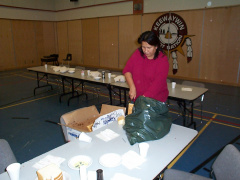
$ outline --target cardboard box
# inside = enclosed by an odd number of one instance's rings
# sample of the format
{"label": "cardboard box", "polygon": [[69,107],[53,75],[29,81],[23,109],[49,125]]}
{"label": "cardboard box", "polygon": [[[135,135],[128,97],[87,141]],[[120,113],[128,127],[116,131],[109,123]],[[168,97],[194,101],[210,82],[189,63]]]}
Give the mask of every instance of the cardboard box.
{"label": "cardboard box", "polygon": [[126,108],[125,107],[115,106],[103,104],[101,108],[101,112],[99,113],[95,105],[88,107],[82,108],[72,111],[61,116],[60,121],[61,125],[62,123],[64,125],[62,127],[65,138],[66,141],[70,141],[74,139],[78,138],[81,132],[90,132],[100,128],[112,122],[117,120],[119,116],[125,115]]}

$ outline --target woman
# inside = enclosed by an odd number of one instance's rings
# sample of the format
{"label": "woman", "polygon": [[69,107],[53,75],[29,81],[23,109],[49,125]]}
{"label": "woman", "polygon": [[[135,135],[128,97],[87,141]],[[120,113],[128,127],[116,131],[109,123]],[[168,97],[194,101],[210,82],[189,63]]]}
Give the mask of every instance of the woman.
{"label": "woman", "polygon": [[167,82],[166,82],[168,74],[169,66],[167,57],[160,48],[160,43],[158,38],[153,31],[147,31],[142,33],[138,39],[138,43],[142,46],[136,50],[132,55],[128,61],[123,71],[125,77],[130,89],[129,94],[131,100],[135,101],[139,96],[143,96],[155,99],[159,101],[164,102],[167,100],[168,94]]}

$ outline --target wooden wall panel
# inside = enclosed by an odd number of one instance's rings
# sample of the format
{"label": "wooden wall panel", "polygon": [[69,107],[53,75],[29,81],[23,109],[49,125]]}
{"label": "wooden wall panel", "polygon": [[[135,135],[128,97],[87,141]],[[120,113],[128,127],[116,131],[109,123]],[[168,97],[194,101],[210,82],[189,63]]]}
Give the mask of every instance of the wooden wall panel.
{"label": "wooden wall panel", "polygon": [[139,47],[139,43],[138,45],[137,40],[139,36],[141,33],[141,15],[131,15],[129,16],[120,16],[119,19],[119,68],[122,69],[125,67],[127,61],[135,50]]}
{"label": "wooden wall panel", "polygon": [[149,31],[152,29],[152,26],[156,19],[163,14],[165,13],[155,13],[153,14],[144,14],[142,17],[142,32]]}
{"label": "wooden wall panel", "polygon": [[44,55],[48,55],[46,54],[44,54],[44,46],[43,31],[43,22],[38,21],[40,22],[35,22],[36,39],[37,54],[37,58],[40,64],[41,64],[41,59],[40,61],[41,57],[43,57]]}
{"label": "wooden wall panel", "polygon": [[[69,52],[68,43],[68,23],[67,21],[65,22],[57,22],[57,31],[58,47],[59,59],[59,63],[61,64],[63,60],[64,59],[65,59],[68,52]],[[65,64],[67,64],[67,62],[63,62]],[[70,63],[71,65],[71,62]]]}
{"label": "wooden wall panel", "polygon": [[44,56],[47,56],[51,54],[55,54],[56,52],[56,42],[55,31],[54,22],[42,22],[39,21],[35,22],[36,39],[37,53],[38,61],[39,59],[39,64],[41,63],[40,59]]}
{"label": "wooden wall panel", "polygon": [[13,34],[14,44],[16,59],[16,63],[18,68],[26,67],[31,66],[37,65],[39,61],[37,58],[36,41],[35,37],[35,33],[34,22],[32,21],[23,21],[13,20],[12,23],[12,30]]}
{"label": "wooden wall panel", "polygon": [[[59,55],[60,64],[68,52],[73,54],[73,59],[71,63],[97,67],[103,66],[111,68],[115,68],[123,69],[128,59],[136,48],[138,48],[137,39],[141,33],[147,30],[151,30],[152,25],[159,16],[165,13],[157,13],[149,14],[120,16],[59,22],[32,21],[16,20],[0,20],[0,70],[28,67],[39,65],[41,56],[57,52]],[[189,35],[196,35],[191,38],[192,42],[193,56],[192,60],[188,65],[186,57],[177,52],[179,69],[176,75],[172,75],[172,58],[169,59],[170,67],[169,75],[175,78],[190,79],[200,81],[212,82],[235,85],[240,85],[239,63],[240,45],[240,5],[235,7],[215,8],[173,12],[180,15],[186,21]],[[187,47],[185,43],[182,48],[186,56]]]}
{"label": "wooden wall panel", "polygon": [[55,39],[55,50],[58,55],[59,53],[58,48],[59,50],[58,45],[58,40],[57,27],[57,22],[53,22],[54,33]]}
{"label": "wooden wall panel", "polygon": [[99,60],[99,22],[97,18],[93,18],[95,19],[90,19],[82,20],[83,39],[83,59],[84,65],[94,66],[98,66],[100,65]]}
{"label": "wooden wall panel", "polygon": [[237,83],[237,79],[239,66],[240,43],[240,7],[233,7],[229,8],[209,9],[205,12],[203,44],[202,54],[201,71],[200,78],[212,81],[227,83]]}
{"label": "wooden wall panel", "polygon": [[99,21],[99,36],[100,64],[101,67],[114,68],[118,68],[118,23],[118,17],[109,17],[105,18],[100,18]]}
{"label": "wooden wall panel", "polygon": [[82,53],[82,27],[81,20],[77,20],[75,21],[69,21],[68,24],[68,30],[69,48],[69,53],[73,54],[72,55],[72,64],[79,64],[77,65],[83,64]]}
{"label": "wooden wall panel", "polygon": [[[193,55],[192,59],[188,64],[187,61],[187,47],[186,42],[183,44],[182,49],[184,53],[184,55],[178,52],[177,53],[178,69],[179,67],[177,74],[176,72],[175,76],[188,77],[195,78],[199,78],[200,69],[199,68],[200,55],[201,43],[202,32],[203,18],[203,11],[201,10],[196,10],[194,11],[188,11],[176,12],[176,15],[177,14],[183,18],[187,26],[188,34],[189,35],[195,35],[192,37],[190,37],[192,44]],[[169,75],[173,75],[172,70],[172,62],[173,60],[171,56],[169,56],[170,69],[169,70]]]}
{"label": "wooden wall panel", "polygon": [[11,21],[9,20],[4,20],[0,19],[0,56],[0,70],[3,70],[16,68],[15,56],[14,53],[13,40],[11,26]]}
{"label": "wooden wall panel", "polygon": [[43,32],[44,48],[44,54],[46,55],[53,54],[57,53],[56,48],[56,38],[54,22],[42,22],[43,28]]}

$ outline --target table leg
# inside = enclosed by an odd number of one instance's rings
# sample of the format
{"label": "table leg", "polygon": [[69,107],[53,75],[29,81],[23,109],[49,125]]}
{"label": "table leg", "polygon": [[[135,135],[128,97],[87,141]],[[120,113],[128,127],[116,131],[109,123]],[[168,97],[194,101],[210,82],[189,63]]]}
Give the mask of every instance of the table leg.
{"label": "table leg", "polygon": [[[44,73],[42,77],[40,78],[39,79],[39,74],[37,71],[37,86],[38,87],[34,88],[34,97],[36,93],[37,88],[38,89],[44,87],[50,86],[51,88],[52,91],[53,89],[52,84],[51,86],[48,82],[48,74]],[[44,85],[40,86],[40,82],[45,76],[47,83],[48,84]]]}
{"label": "table leg", "polygon": [[[196,123],[193,118],[193,103],[192,101],[190,110],[188,109],[187,109],[186,105],[186,101],[179,102],[178,100],[178,104],[181,109],[182,113],[181,111],[183,120],[183,126],[187,127],[191,127],[189,126],[194,125],[194,129],[196,129]],[[191,120],[189,124],[186,123],[186,114],[187,110],[191,115]]]}
{"label": "table leg", "polygon": [[182,115],[183,119],[183,126],[186,126],[186,103],[187,102],[183,101],[183,111]]}
{"label": "table leg", "polygon": [[65,96],[65,89],[64,78],[65,77],[61,76],[62,80],[62,84],[63,92],[59,97],[59,101],[61,104],[61,99],[64,94]]}
{"label": "table leg", "polygon": [[193,114],[194,108],[193,110],[194,104],[194,102],[192,102],[191,105],[191,111],[190,109],[191,117],[191,121],[190,125],[194,124],[192,125],[194,125],[194,129],[196,130],[196,123],[193,118]]}
{"label": "table leg", "polygon": [[[74,81],[73,77],[72,79],[71,77],[71,82],[66,79],[66,78],[62,76],[62,77],[63,93],[60,95],[59,100],[61,104],[61,100],[62,96],[64,96],[69,94],[73,95],[69,98],[68,99],[68,107],[70,103],[71,98],[72,99],[78,97],[82,95],[86,95],[86,99],[88,99],[88,98],[87,94],[83,92],[83,82],[81,81],[79,85],[82,84],[82,92],[81,94],[77,93],[79,92],[75,90]],[[65,87],[64,83],[65,85],[64,81],[67,81],[70,85],[71,83],[71,92],[66,93],[65,91]],[[74,94],[76,93],[77,95]]]}
{"label": "table leg", "polygon": [[110,84],[107,84],[107,88],[109,92],[110,105],[112,105],[112,88]]}
{"label": "table leg", "polygon": [[124,91],[124,105],[127,109],[127,93],[125,88]]}
{"label": "table leg", "polygon": [[119,87],[119,96],[120,106],[122,103],[121,90]]}

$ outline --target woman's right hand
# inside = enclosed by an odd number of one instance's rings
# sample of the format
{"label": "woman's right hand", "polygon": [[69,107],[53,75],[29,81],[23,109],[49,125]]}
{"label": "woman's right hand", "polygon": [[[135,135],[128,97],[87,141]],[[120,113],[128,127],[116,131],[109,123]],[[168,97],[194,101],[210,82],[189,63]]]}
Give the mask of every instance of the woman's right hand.
{"label": "woman's right hand", "polygon": [[131,100],[135,100],[136,96],[136,89],[132,76],[133,75],[129,72],[127,72],[124,74],[127,82],[129,86],[130,91],[129,89],[129,95]]}
{"label": "woman's right hand", "polygon": [[129,95],[131,100],[135,100],[136,96],[136,89],[137,88],[134,87],[130,88]]}

